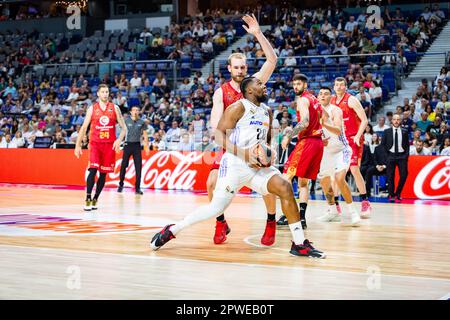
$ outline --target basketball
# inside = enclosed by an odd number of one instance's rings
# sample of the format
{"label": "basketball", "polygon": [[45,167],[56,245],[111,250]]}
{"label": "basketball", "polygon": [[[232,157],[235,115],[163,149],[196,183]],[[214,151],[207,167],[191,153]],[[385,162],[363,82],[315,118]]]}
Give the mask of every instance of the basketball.
{"label": "basketball", "polygon": [[258,144],[256,148],[254,149],[257,155],[258,162],[264,167],[268,167],[272,165],[272,160],[276,158],[275,152],[268,144],[264,142],[265,143]]}

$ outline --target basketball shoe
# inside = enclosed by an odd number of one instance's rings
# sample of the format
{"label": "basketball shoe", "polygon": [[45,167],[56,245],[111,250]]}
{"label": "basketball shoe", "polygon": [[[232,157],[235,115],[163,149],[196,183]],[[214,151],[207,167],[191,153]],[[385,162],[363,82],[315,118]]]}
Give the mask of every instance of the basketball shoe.
{"label": "basketball shoe", "polygon": [[272,221],[267,221],[265,231],[261,239],[261,244],[268,246],[269,246],[273,245],[275,241],[276,227],[276,221],[274,220]]}
{"label": "basketball shoe", "polygon": [[175,237],[171,231],[170,232],[170,227],[174,225],[175,224],[169,224],[164,227],[161,231],[154,235],[151,241],[151,246],[152,250],[156,251],[157,250],[169,241]]}
{"label": "basketball shoe", "polygon": [[277,222],[277,225],[288,225],[288,221],[285,215],[282,215]]}
{"label": "basketball shoe", "polygon": [[84,211],[91,211],[92,209],[92,200],[86,200],[85,202]]}
{"label": "basketball shoe", "polygon": [[92,200],[92,203],[91,210],[97,210],[97,205],[98,199],[93,198],[95,199]]}
{"label": "basketball shoe", "polygon": [[216,220],[215,234],[214,235],[213,240],[215,244],[219,244],[224,243],[227,239],[227,237],[226,237],[230,232],[231,230],[228,225],[226,221],[227,220],[222,221],[218,221]]}
{"label": "basketball shoe", "polygon": [[337,222],[341,221],[341,218],[338,212],[336,211],[335,213],[330,206],[327,210],[325,215],[319,217],[318,220],[322,222]]}
{"label": "basketball shoe", "polygon": [[325,253],[322,252],[318,250],[313,247],[311,241],[310,243],[308,239],[305,239],[302,245],[296,245],[293,241],[291,247],[290,254],[297,256],[306,256],[314,258],[320,258],[322,259],[326,257]]}
{"label": "basketball shoe", "polygon": [[361,218],[366,219],[370,218],[370,216],[372,209],[369,201],[366,199],[367,200],[363,200],[361,204]]}

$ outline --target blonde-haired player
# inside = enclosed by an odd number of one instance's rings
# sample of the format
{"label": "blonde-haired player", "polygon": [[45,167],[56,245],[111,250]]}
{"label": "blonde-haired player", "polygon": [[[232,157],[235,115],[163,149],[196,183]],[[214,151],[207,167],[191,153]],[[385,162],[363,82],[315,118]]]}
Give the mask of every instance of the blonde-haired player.
{"label": "blonde-haired player", "polygon": [[[213,98],[213,107],[211,113],[211,129],[214,132],[226,108],[244,97],[240,89],[240,84],[247,75],[248,68],[245,55],[241,53],[232,53],[228,59],[228,70],[231,75],[231,80],[227,82],[215,91]],[[277,60],[277,56],[271,44],[263,34],[257,21],[254,15],[246,15],[242,18],[248,26],[243,25],[244,29],[255,37],[259,43],[266,57],[266,61],[258,72],[252,75],[264,84],[269,80],[276,66]],[[276,206],[276,196],[269,194],[263,197],[266,207],[268,215],[268,219],[265,232],[260,242],[265,245],[272,245],[275,240],[275,234],[276,224],[275,220]],[[220,244],[226,241],[230,229],[223,214],[217,217],[215,233],[213,239],[215,244]],[[217,181],[221,156],[216,161],[211,169],[207,182],[207,187],[209,200],[211,201],[214,189]]]}

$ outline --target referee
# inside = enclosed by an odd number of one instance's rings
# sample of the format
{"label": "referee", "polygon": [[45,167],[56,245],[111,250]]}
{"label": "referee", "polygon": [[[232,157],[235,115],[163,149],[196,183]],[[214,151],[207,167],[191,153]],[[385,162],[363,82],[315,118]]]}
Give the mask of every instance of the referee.
{"label": "referee", "polygon": [[131,116],[124,120],[127,130],[123,152],[123,156],[120,173],[120,180],[117,192],[122,192],[123,190],[125,175],[129,162],[130,156],[133,156],[136,174],[135,189],[135,193],[141,195],[144,193],[140,189],[142,165],[141,144],[141,136],[143,133],[144,143],[144,149],[148,157],[149,153],[149,146],[147,131],[146,133],[147,126],[143,120],[139,116],[140,110],[139,106],[133,106],[130,111]]}

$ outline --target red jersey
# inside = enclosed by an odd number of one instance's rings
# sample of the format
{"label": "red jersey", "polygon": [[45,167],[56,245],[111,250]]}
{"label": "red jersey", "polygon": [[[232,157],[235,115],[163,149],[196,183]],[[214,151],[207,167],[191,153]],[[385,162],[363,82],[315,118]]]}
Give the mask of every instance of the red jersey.
{"label": "red jersey", "polygon": [[[309,124],[307,128],[301,132],[300,132],[298,137],[299,139],[312,138],[321,138],[322,134],[322,127],[320,123],[320,119],[322,115],[322,107],[317,99],[314,95],[309,92],[305,90],[302,94],[301,97],[308,99],[309,103]],[[299,123],[301,121],[301,117],[299,112],[297,109],[297,118]]]}
{"label": "red jersey", "polygon": [[350,108],[348,102],[351,95],[347,91],[341,100],[337,104],[337,96],[332,96],[331,100],[331,104],[338,106],[342,110],[346,137],[352,137],[356,135],[359,129],[361,121],[354,109]]}
{"label": "red jersey", "polygon": [[115,127],[117,119],[114,104],[109,102],[106,105],[106,109],[103,111],[100,106],[100,102],[96,102],[93,106],[91,122],[90,135],[90,142],[107,143],[113,143],[116,139]]}
{"label": "red jersey", "polygon": [[243,98],[243,97],[242,93],[235,90],[231,85],[231,80],[221,86],[223,99],[224,109],[224,110],[229,106],[239,100]]}

